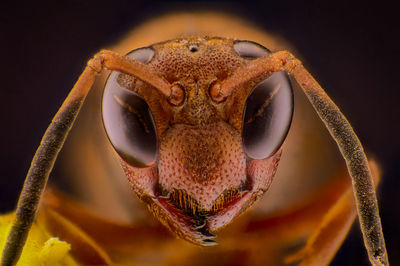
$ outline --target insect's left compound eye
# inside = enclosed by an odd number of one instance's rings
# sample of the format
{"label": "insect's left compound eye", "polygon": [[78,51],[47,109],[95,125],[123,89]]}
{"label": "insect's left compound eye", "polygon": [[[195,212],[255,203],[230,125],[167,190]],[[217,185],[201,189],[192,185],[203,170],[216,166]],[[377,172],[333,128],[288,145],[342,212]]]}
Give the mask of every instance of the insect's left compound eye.
{"label": "insect's left compound eye", "polygon": [[[104,90],[102,108],[103,122],[109,139],[115,149],[122,158],[134,167],[145,167],[155,160],[157,149],[157,143],[156,132],[153,118],[148,105],[138,94],[127,88],[121,86],[118,81],[119,72],[113,71],[108,78]],[[141,48],[128,53],[127,56],[147,64],[152,58],[155,52],[150,48]]]}
{"label": "insect's left compound eye", "polygon": [[[246,154],[253,159],[263,159],[272,155],[279,149],[287,135],[291,123],[293,112],[293,93],[290,81],[286,73],[280,72],[272,75],[267,79],[259,83],[255,86],[247,99],[246,104],[243,121],[243,142]],[[271,52],[264,47],[256,43],[247,41],[237,41],[234,45],[234,49],[240,56],[250,59],[255,59],[269,54]]]}

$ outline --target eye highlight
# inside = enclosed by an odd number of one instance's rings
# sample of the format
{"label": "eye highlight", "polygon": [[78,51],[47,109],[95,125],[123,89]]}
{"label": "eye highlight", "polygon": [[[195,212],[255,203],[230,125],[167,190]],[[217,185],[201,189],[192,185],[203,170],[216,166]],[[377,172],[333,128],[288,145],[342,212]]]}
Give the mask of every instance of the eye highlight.
{"label": "eye highlight", "polygon": [[234,43],[233,47],[237,54],[242,57],[250,59],[253,59],[261,57],[266,55],[270,53],[270,50],[263,46],[257,43],[250,41],[246,41],[238,40]]}
{"label": "eye highlight", "polygon": [[[293,96],[293,92],[290,81],[286,73],[280,72],[272,75],[255,86],[247,99],[243,119],[243,127],[242,132],[244,148],[247,156],[253,159],[263,159],[272,155],[279,149],[287,135],[291,122],[294,108]],[[235,51],[241,56],[249,59],[253,59],[267,55],[271,52],[268,49],[256,43],[248,41],[237,41],[234,45]]]}
{"label": "eye highlight", "polygon": [[[108,137],[115,150],[128,163],[135,167],[144,167],[152,163],[155,159],[157,151],[157,141],[154,121],[149,107],[141,96],[127,88],[121,86],[118,81],[119,72],[113,71],[108,78],[104,90],[102,108],[103,123]],[[144,63],[149,63],[154,55],[153,49],[147,47],[134,50],[126,55],[129,57]]]}
{"label": "eye highlight", "polygon": [[155,52],[154,51],[151,47],[142,47],[144,48],[139,48],[134,50],[130,52],[126,55],[129,58],[131,58],[146,64],[150,62],[154,56]]}

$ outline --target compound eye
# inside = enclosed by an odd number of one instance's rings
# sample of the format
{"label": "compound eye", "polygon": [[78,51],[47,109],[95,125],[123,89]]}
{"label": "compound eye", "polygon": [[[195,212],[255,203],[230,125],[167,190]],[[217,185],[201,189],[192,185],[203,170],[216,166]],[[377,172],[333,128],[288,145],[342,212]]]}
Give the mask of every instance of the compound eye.
{"label": "compound eye", "polygon": [[242,57],[249,59],[253,59],[261,57],[269,54],[270,52],[267,48],[257,43],[250,41],[245,41],[239,40],[234,43],[233,47],[237,54]]}
{"label": "compound eye", "polygon": [[[293,102],[293,92],[290,81],[286,73],[280,72],[272,75],[267,79],[259,83],[255,86],[247,99],[245,108],[242,133],[244,146],[247,156],[253,159],[263,159],[272,155],[279,149],[287,135],[292,119],[294,103]],[[254,59],[270,54],[270,50],[256,43],[247,41],[237,41],[234,45],[235,51],[241,56],[250,59]]]}
{"label": "compound eye", "polygon": [[149,47],[142,47],[144,48],[140,48],[130,51],[132,52],[127,53],[126,56],[132,59],[134,59],[141,62],[146,64],[150,62],[152,59],[155,53],[153,49]]}
{"label": "compound eye", "polygon": [[[114,70],[109,76],[104,89],[102,107],[103,124],[109,139],[114,148],[123,159],[134,167],[146,167],[155,161],[157,150],[157,139],[155,126],[153,117],[149,107],[141,96],[129,89],[121,86],[118,81],[120,73]],[[127,54],[128,57],[146,63],[150,62],[154,54],[153,48],[140,48]]]}

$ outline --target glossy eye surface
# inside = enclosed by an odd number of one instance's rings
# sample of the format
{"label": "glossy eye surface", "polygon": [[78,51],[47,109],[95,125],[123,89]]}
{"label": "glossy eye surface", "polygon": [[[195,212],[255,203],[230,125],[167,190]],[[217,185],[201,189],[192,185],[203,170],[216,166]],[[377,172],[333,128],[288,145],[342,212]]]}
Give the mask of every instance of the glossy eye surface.
{"label": "glossy eye surface", "polygon": [[[103,122],[109,139],[115,149],[124,160],[135,167],[145,167],[155,160],[157,149],[157,142],[155,126],[151,112],[148,105],[139,95],[127,88],[122,87],[118,82],[119,72],[113,71],[108,78],[104,90],[102,108]],[[127,56],[147,64],[152,58],[155,52],[150,48],[140,48],[129,53]]]}
{"label": "glossy eye surface", "polygon": [[250,59],[253,59],[261,57],[271,53],[270,50],[263,46],[257,43],[250,41],[235,41],[235,42],[233,46],[234,50],[242,57]]}
{"label": "glossy eye surface", "polygon": [[[279,149],[287,135],[291,123],[293,112],[293,93],[290,81],[286,73],[280,72],[274,74],[254,87],[247,100],[244,115],[242,136],[246,154],[251,158],[256,159],[263,159],[272,155]],[[256,43],[245,41],[237,41],[234,46],[235,51],[241,56],[246,58],[253,59],[270,54],[269,50]]]}

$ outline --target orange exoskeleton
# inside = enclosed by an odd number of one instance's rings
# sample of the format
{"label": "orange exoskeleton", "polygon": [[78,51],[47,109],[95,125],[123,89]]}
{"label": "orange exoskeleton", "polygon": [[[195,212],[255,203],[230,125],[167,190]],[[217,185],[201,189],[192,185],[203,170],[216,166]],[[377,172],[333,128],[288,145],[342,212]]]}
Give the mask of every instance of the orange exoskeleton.
{"label": "orange exoskeleton", "polygon": [[277,168],[281,152],[280,147],[287,133],[291,119],[293,107],[293,95],[288,77],[282,73],[276,73],[267,80],[249,82],[233,93],[229,98],[219,102],[213,100],[210,90],[220,81],[231,75],[236,69],[259,57],[265,56],[270,53],[266,48],[251,42],[220,38],[200,37],[187,37],[166,42],[135,50],[128,54],[128,57],[143,62],[155,69],[171,84],[178,90],[179,99],[175,104],[137,78],[115,72],[109,77],[104,93],[103,118],[110,140],[121,157],[122,166],[133,188],[139,197],[148,204],[151,211],[176,234],[191,242],[203,245],[215,244],[212,233],[229,223],[232,219],[245,210],[268,189]]}
{"label": "orange exoskeleton", "polygon": [[228,224],[247,209],[268,190],[277,169],[282,151],[281,146],[289,130],[293,112],[293,93],[288,74],[298,82],[337,143],[347,163],[348,170],[352,180],[361,226],[371,263],[382,265],[388,264],[372,178],[367,160],[361,145],[347,120],[303,66],[300,61],[287,51],[273,53],[261,45],[254,42],[223,37],[211,37],[204,35],[190,35],[136,49],[124,56],[110,51],[101,51],[90,61],[48,129],[32,163],[19,203],[14,224],[3,253],[2,263],[7,266],[17,261],[30,226],[34,219],[38,203],[57,155],[97,74],[105,68],[112,70],[105,87],[103,98],[103,120],[107,134],[133,189],[141,200],[146,203],[153,214],[176,235],[190,242],[205,246],[215,245],[215,232]]}

